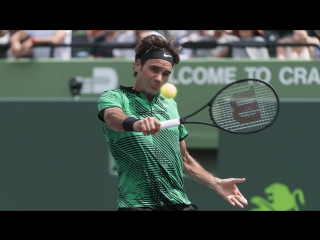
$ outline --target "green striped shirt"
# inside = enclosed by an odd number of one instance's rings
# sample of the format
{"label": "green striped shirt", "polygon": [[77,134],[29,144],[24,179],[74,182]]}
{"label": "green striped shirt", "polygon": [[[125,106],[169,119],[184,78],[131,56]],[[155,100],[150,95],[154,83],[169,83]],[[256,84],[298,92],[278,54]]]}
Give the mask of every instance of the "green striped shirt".
{"label": "green striped shirt", "polygon": [[161,121],[179,118],[177,103],[172,99],[166,99],[160,94],[156,95],[151,103],[143,93],[133,90],[132,87],[121,87],[115,90],[109,90],[102,93],[98,102],[98,116],[102,123],[102,127],[105,138],[115,162],[115,166],[118,174],[118,207],[135,207],[158,206],[184,203],[191,204],[184,190],[183,167],[182,157],[180,151],[180,141],[184,139],[188,134],[183,125],[160,130],[158,136],[150,135],[145,137],[142,132],[117,132],[109,129],[103,120],[103,110],[112,107],[120,107],[128,116],[142,119],[151,116],[156,118]]}

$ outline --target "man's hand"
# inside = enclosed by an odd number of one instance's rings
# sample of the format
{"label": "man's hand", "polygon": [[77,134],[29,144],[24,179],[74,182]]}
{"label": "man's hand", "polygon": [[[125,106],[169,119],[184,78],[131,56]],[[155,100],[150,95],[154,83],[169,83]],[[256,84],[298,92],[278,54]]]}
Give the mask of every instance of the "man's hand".
{"label": "man's hand", "polygon": [[243,178],[229,178],[227,179],[220,179],[215,189],[215,191],[233,206],[237,206],[241,208],[245,208],[244,207],[243,205],[247,205],[248,201],[243,196],[235,184],[244,182],[247,179]]}
{"label": "man's hand", "polygon": [[152,134],[156,136],[157,136],[161,128],[161,123],[156,118],[152,117],[148,117],[138,121],[133,124],[133,129],[137,132],[143,132],[144,136]]}

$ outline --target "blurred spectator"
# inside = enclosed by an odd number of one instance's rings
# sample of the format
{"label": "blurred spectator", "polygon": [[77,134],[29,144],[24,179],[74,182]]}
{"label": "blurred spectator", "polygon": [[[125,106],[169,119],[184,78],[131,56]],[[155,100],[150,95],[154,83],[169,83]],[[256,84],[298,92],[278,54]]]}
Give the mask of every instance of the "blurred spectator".
{"label": "blurred spectator", "polygon": [[178,41],[184,37],[188,36],[190,34],[190,30],[155,30],[165,37],[172,36]]}
{"label": "blurred spectator", "polygon": [[277,41],[278,37],[279,39],[279,35],[276,31],[272,30],[263,30],[264,34],[263,35],[266,40],[266,41],[270,42],[274,42]]}
{"label": "blurred spectator", "polygon": [[205,37],[209,36],[213,36],[214,32],[214,30],[189,30],[189,34],[180,40],[186,41],[184,42],[188,41],[195,42],[200,40],[204,38]]}
{"label": "blurred spectator", "polygon": [[[277,46],[276,49],[276,57],[279,59],[304,59],[309,60],[314,58],[314,46]],[[276,42],[281,43],[299,43],[318,44],[319,46],[319,39],[313,36],[309,36],[307,30],[293,30],[292,34],[288,36],[281,38]]]}
{"label": "blurred spectator", "polygon": [[[11,57],[18,58],[22,57],[39,58],[50,58],[51,48],[50,46],[38,47],[34,47],[38,44],[71,44],[72,30],[18,30],[10,36],[10,53]],[[53,58],[57,58],[66,60],[71,58],[71,46],[65,47],[54,47],[53,54]]]}
{"label": "blurred spectator", "polygon": [[[270,58],[268,50],[268,48],[264,47],[246,47],[234,46],[232,50],[232,57],[235,58],[239,58],[260,59],[268,59]],[[264,33],[263,30],[233,30],[233,34],[239,37],[240,39],[239,43],[243,43],[248,42],[246,43],[255,42],[266,42],[266,41],[263,36]]]}
{"label": "blurred spectator", "polygon": [[[203,39],[207,39],[212,37],[213,33],[213,30],[189,30],[189,34],[179,39],[178,43],[182,44],[186,42],[193,42],[202,41]],[[188,59],[193,57],[193,53],[194,49],[190,48],[184,48],[184,49],[181,55],[183,55],[179,58],[184,59]]]}
{"label": "blurred spectator", "polygon": [[[97,47],[93,46],[89,52],[89,57],[92,58],[100,58],[113,57],[113,50],[112,48],[104,47]],[[103,30],[104,34],[97,37],[93,42],[94,43],[98,43],[115,42],[118,37],[120,33],[120,30]]]}
{"label": "blurred spectator", "polygon": [[2,37],[6,35],[8,32],[9,34],[9,30],[0,30],[0,37]]}
{"label": "blurred spectator", "polygon": [[[152,34],[156,34],[164,37],[163,35],[156,31],[152,30],[127,30],[119,35],[116,42],[121,43],[134,43],[135,45],[139,42],[146,36]],[[114,49],[113,50],[113,54],[115,58],[135,58],[135,52],[134,48],[116,48]]]}
{"label": "blurred spectator", "polygon": [[[10,34],[10,30],[0,30],[0,45],[2,44],[4,45],[9,44]],[[4,46],[0,46],[0,58],[7,58],[7,51],[9,49]]]}
{"label": "blurred spectator", "polygon": [[100,36],[104,35],[104,31],[106,30],[86,30],[87,42],[90,43],[94,42],[96,38],[100,37]]}
{"label": "blurred spectator", "polygon": [[282,38],[293,34],[292,33],[293,30],[271,30],[272,32],[278,35],[278,38]]}
{"label": "blurred spectator", "polygon": [[[182,44],[187,41],[188,41],[188,37],[192,31],[190,30],[156,30],[165,37],[172,36],[175,38],[177,43]],[[186,59],[190,58],[191,52],[192,52],[191,49],[184,48],[180,55],[180,59]]]}
{"label": "blurred spectator", "polygon": [[[320,43],[320,30],[309,30],[308,36],[309,35],[311,37],[316,37],[319,41]],[[320,57],[320,44],[319,47],[314,47],[314,58],[319,59]]]}
{"label": "blurred spectator", "polygon": [[320,30],[309,30],[308,33],[309,36],[318,38],[320,41]]}
{"label": "blurred spectator", "polygon": [[[206,42],[227,43],[231,43],[235,41],[239,41],[241,39],[230,32],[230,30],[214,30],[214,32],[212,36],[208,35],[210,34],[204,35],[196,41],[194,42],[202,42],[206,41]],[[192,55],[192,57],[206,57],[219,58],[230,57],[230,53],[229,49],[231,49],[227,46],[220,46],[218,45],[217,47],[209,49],[208,48],[204,49],[194,49]]]}
{"label": "blurred spectator", "polygon": [[[263,36],[265,38],[266,42],[271,43],[276,43],[277,41],[280,37],[280,34],[276,31],[278,30],[263,30],[264,33]],[[272,45],[272,44],[268,46],[268,50],[270,58],[275,58],[276,56],[276,45]],[[287,31],[289,30],[285,30],[283,31]]]}

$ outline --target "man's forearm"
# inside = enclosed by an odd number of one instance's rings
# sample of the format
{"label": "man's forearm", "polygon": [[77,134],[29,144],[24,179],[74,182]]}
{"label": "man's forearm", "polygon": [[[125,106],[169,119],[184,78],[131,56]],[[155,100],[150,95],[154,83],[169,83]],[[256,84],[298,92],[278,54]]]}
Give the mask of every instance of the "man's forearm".
{"label": "man's forearm", "polygon": [[183,173],[195,181],[213,190],[214,190],[218,179],[213,175],[204,169],[196,160],[191,157],[193,156],[188,155],[188,159],[184,160],[184,164]]}
{"label": "man's forearm", "polygon": [[109,128],[115,131],[120,132],[125,131],[122,124],[123,124],[123,120],[127,118],[128,116],[125,114],[123,112],[120,108],[107,108],[109,109],[105,109],[104,112],[103,117],[104,115],[104,120]]}

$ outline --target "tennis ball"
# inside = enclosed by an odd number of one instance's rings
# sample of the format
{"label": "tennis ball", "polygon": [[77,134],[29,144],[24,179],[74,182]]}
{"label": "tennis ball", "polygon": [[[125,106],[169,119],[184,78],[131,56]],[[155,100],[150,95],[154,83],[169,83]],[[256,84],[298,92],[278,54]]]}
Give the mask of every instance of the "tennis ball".
{"label": "tennis ball", "polygon": [[170,83],[166,83],[161,87],[160,91],[162,95],[166,98],[175,98],[177,94],[177,89],[175,85]]}

